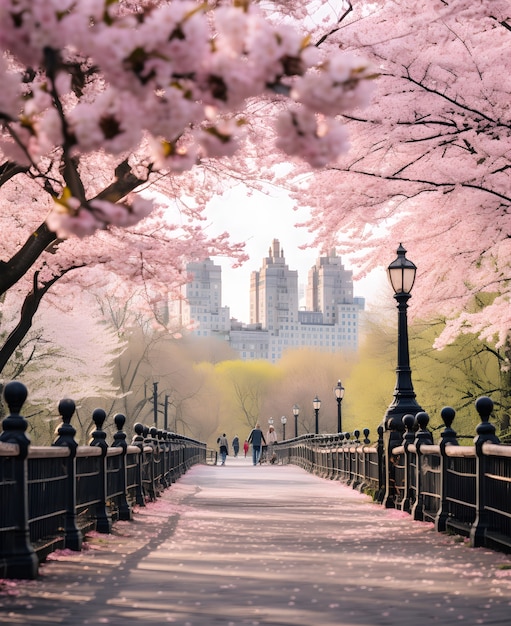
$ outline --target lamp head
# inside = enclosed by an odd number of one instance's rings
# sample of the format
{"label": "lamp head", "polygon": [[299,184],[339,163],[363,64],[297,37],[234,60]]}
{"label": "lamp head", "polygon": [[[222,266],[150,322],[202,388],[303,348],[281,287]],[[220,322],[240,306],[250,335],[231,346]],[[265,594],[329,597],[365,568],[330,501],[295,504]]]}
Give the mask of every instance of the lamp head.
{"label": "lamp head", "polygon": [[342,400],[344,396],[345,390],[340,380],[338,380],[338,382],[334,390],[335,395],[338,400]]}
{"label": "lamp head", "polygon": [[398,257],[387,267],[388,277],[395,294],[410,294],[414,283],[417,268],[413,262],[406,258],[406,249],[400,244],[397,250]]}

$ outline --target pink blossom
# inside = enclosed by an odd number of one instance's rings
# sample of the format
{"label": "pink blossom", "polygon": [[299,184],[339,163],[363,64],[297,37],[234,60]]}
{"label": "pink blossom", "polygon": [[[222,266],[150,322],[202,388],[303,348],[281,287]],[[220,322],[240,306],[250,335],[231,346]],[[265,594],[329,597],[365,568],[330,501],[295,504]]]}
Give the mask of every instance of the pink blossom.
{"label": "pink blossom", "polygon": [[373,82],[366,79],[372,73],[362,61],[353,55],[338,53],[333,55],[324,63],[304,76],[298,78],[293,90],[293,96],[303,104],[314,110],[330,116],[335,116],[345,111],[349,111],[355,108],[366,107],[369,103],[374,87]]}
{"label": "pink blossom", "polygon": [[148,143],[151,156],[157,168],[161,170],[167,170],[175,172],[183,172],[188,170],[197,162],[198,156],[196,147],[192,145],[184,145],[181,141],[179,145],[163,140],[158,140],[153,138],[149,138]]}
{"label": "pink blossom", "polygon": [[205,156],[212,158],[218,158],[226,156],[232,156],[238,148],[241,130],[241,126],[237,124],[235,120],[222,120],[215,125],[207,124],[198,131],[197,137]]}
{"label": "pink blossom", "polygon": [[64,239],[72,235],[82,238],[90,236],[100,227],[100,222],[94,218],[91,212],[82,207],[78,208],[73,213],[67,212],[63,209],[61,205],[56,205],[56,208],[48,216],[46,221],[50,230],[54,231],[58,237]]}
{"label": "pink blossom", "polygon": [[21,78],[20,74],[9,70],[6,62],[4,58],[0,56],[0,82],[2,86],[0,90],[0,111],[3,115],[16,120],[21,105],[20,96]]}
{"label": "pink blossom", "polygon": [[276,143],[277,147],[289,155],[298,155],[306,161],[313,167],[320,168],[331,162],[336,160],[339,155],[348,150],[349,145],[346,130],[341,124],[332,119],[325,119],[318,122],[315,115],[306,109],[295,108],[281,113],[276,124],[278,136]]}
{"label": "pink blossom", "polygon": [[117,154],[136,147],[141,138],[140,113],[135,99],[128,93],[121,94],[111,89],[108,89],[97,97],[94,103],[81,102],[69,114],[70,126],[76,137],[79,148],[85,151],[95,150],[102,147],[113,154]]}

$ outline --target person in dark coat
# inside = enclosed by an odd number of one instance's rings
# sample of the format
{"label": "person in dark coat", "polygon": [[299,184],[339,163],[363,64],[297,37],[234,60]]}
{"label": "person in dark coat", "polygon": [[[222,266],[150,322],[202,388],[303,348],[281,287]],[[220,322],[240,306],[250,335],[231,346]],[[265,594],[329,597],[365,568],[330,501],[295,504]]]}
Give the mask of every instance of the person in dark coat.
{"label": "person in dark coat", "polygon": [[253,456],[253,465],[256,466],[259,462],[261,455],[261,450],[263,443],[266,445],[266,441],[262,431],[258,422],[255,427],[251,432],[247,440],[248,442],[252,444]]}
{"label": "person in dark coat", "polygon": [[234,435],[236,436],[233,438],[232,445],[235,459],[238,455],[239,451],[239,439],[238,435]]}

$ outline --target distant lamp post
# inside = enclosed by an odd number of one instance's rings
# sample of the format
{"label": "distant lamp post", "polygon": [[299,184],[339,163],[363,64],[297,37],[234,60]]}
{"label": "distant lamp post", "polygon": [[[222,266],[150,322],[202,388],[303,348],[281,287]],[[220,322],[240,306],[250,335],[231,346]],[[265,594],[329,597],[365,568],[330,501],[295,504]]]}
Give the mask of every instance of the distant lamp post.
{"label": "distant lamp post", "polygon": [[319,411],[321,406],[321,402],[317,395],[316,395],[313,401],[313,406],[315,413],[315,433],[318,434],[319,432]]}
{"label": "distant lamp post", "polygon": [[286,416],[282,416],[281,418],[282,430],[283,434],[282,439],[285,440],[286,438],[286,432],[285,432],[287,420]]}
{"label": "distant lamp post", "polygon": [[157,427],[158,423],[158,382],[153,382],[153,414],[154,426]]}
{"label": "distant lamp post", "polygon": [[388,266],[388,277],[394,292],[394,297],[397,301],[398,315],[398,345],[396,375],[396,385],[394,391],[394,398],[387,410],[384,417],[384,426],[388,431],[389,422],[393,419],[394,429],[403,430],[402,417],[407,414],[415,415],[422,409],[416,401],[416,395],[413,389],[409,355],[407,316],[408,301],[411,296],[411,291],[414,284],[417,269],[414,263],[407,259],[405,248],[400,244],[397,250],[398,257]]}
{"label": "distant lamp post", "polygon": [[164,412],[164,430],[167,431],[168,429],[168,411],[169,395],[165,395]]}
{"label": "distant lamp post", "polygon": [[342,401],[345,393],[345,389],[342,385],[341,380],[337,380],[339,381],[334,389],[335,396],[337,401],[337,432],[340,433],[342,432]]}
{"label": "distant lamp post", "polygon": [[270,417],[268,420],[268,424],[269,426],[273,426],[274,422],[273,417]]}
{"label": "distant lamp post", "polygon": [[298,418],[300,410],[299,406],[295,403],[292,408],[292,410],[294,418],[295,434],[295,438],[299,437],[298,436]]}

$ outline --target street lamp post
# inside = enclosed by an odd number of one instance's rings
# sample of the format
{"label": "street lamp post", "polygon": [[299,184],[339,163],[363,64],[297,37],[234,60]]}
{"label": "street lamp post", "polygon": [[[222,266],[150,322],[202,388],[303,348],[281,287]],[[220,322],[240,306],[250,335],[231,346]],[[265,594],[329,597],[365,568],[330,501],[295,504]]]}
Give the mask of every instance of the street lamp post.
{"label": "street lamp post", "polygon": [[292,410],[294,418],[295,434],[295,438],[299,437],[298,436],[298,418],[300,410],[298,405],[294,404],[292,408]]}
{"label": "street lamp post", "polygon": [[154,426],[157,427],[158,417],[158,403],[157,405],[158,397],[158,382],[153,382],[153,412]]}
{"label": "street lamp post", "polygon": [[286,416],[282,416],[281,419],[282,428],[283,434],[282,439],[285,440],[286,438],[286,433],[285,431],[287,420]]}
{"label": "street lamp post", "polygon": [[319,411],[321,404],[321,402],[317,395],[316,395],[313,401],[313,406],[315,413],[315,434],[319,434]]}
{"label": "street lamp post", "polygon": [[340,433],[342,432],[342,406],[341,408],[343,397],[344,397],[345,389],[342,385],[341,380],[337,380],[339,381],[334,389],[335,396],[337,401],[337,432]]}
{"label": "street lamp post", "polygon": [[408,301],[411,296],[411,292],[415,279],[417,266],[405,257],[406,249],[400,244],[397,250],[398,257],[388,266],[388,277],[394,292],[394,297],[397,301],[398,315],[398,343],[396,377],[396,385],[394,391],[394,398],[387,410],[384,417],[385,430],[389,430],[389,425],[392,419],[394,429],[403,430],[402,417],[407,414],[416,415],[422,409],[416,400],[416,395],[413,389],[409,355],[407,316]]}
{"label": "street lamp post", "polygon": [[169,395],[165,394],[164,413],[164,430],[167,431],[168,429],[168,411]]}

